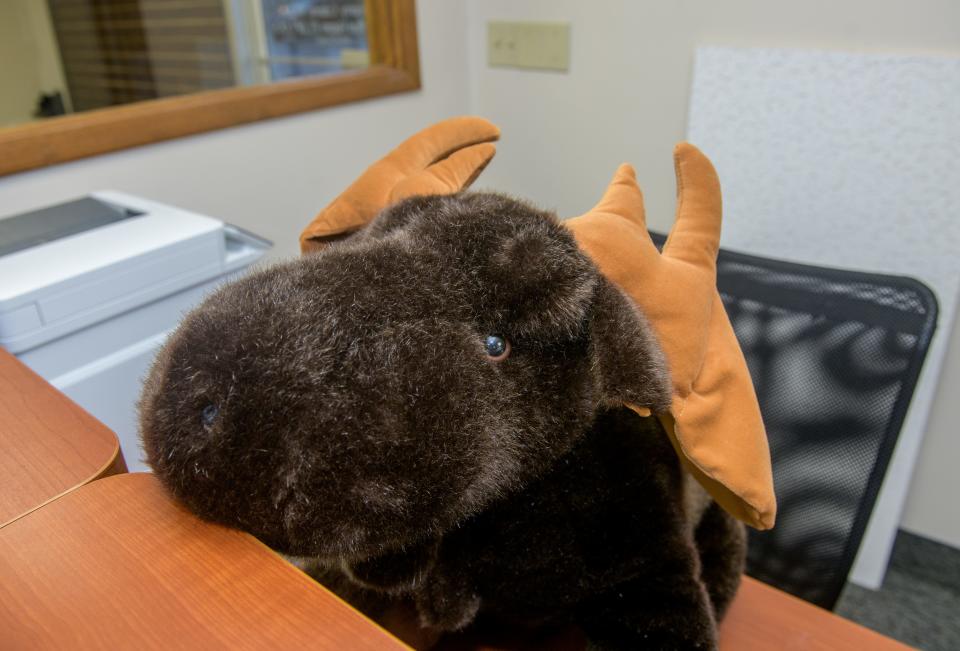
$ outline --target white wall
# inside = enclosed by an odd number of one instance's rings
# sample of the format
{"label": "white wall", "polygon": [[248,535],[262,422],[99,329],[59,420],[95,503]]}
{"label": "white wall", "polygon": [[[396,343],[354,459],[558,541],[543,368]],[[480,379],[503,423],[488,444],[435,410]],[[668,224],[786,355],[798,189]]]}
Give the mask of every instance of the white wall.
{"label": "white wall", "polygon": [[[504,140],[497,157],[482,179],[483,184],[505,189],[558,209],[562,215],[574,215],[591,207],[617,164],[625,160],[634,163],[646,191],[651,227],[665,229],[672,222],[674,181],[670,157],[673,144],[685,136],[694,48],[698,45],[797,47],[886,52],[937,52],[960,55],[960,4],[954,0],[815,0],[804,2],[757,0],[676,0],[668,2],[545,0],[470,0],[471,94],[473,111],[500,124]],[[906,529],[960,547],[960,512],[955,501],[960,492],[960,475],[953,467],[960,456],[960,437],[955,435],[960,417],[960,403],[954,398],[960,391],[960,330],[953,332],[951,348],[902,521]],[[572,25],[571,68],[568,74],[487,68],[485,46],[486,21],[496,19],[569,21]]]}
{"label": "white wall", "polygon": [[960,391],[960,318],[952,333],[924,439],[901,521],[902,528],[960,549],[960,508],[957,501],[960,490],[960,474],[957,470],[957,463],[960,458],[960,437],[957,432],[960,421],[960,402],[956,399]]}
{"label": "white wall", "polygon": [[430,122],[469,111],[466,50],[463,44],[467,17],[465,3],[440,0],[421,0],[417,3],[423,90],[189,137],[11,176],[0,177],[0,214],[4,216],[76,197],[98,189],[117,189],[219,217],[276,241],[273,257],[295,255],[298,233],[317,211],[387,149]]}

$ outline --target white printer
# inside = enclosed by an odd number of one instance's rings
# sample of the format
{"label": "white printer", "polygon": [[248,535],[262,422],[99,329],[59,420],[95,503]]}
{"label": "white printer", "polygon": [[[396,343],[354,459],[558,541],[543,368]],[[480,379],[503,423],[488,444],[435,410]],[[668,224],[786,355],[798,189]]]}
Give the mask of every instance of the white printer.
{"label": "white printer", "polygon": [[116,432],[129,469],[145,470],[138,438],[135,406],[143,378],[156,351],[187,310],[196,305],[211,289],[240,272],[263,256],[272,243],[219,220],[118,192],[99,192],[82,199],[0,220],[0,344]]}

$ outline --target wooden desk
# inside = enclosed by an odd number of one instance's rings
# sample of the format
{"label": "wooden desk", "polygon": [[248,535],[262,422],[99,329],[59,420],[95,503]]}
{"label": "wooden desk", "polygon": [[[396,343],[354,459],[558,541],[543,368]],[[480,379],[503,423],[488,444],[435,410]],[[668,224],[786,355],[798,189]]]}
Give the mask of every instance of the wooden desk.
{"label": "wooden desk", "polygon": [[803,651],[849,650],[854,651],[902,651],[912,648],[748,577],[744,577],[744,581],[721,628],[720,651],[748,651],[752,650]]}
{"label": "wooden desk", "polygon": [[[80,488],[0,530],[0,640],[11,648],[240,648],[393,650],[407,648],[249,535],[199,521],[170,500],[152,475],[128,474],[100,480]],[[721,630],[721,647],[724,651],[861,649],[894,650],[908,647],[750,579],[746,580]],[[583,649],[576,636],[535,644],[456,641],[444,648],[475,651]]]}
{"label": "wooden desk", "polygon": [[126,470],[116,435],[110,430],[24,365],[4,349],[0,348],[0,528],[55,498],[97,478]]}
{"label": "wooden desk", "polygon": [[408,648],[249,535],[200,521],[171,501],[152,474],[137,473],[105,478],[73,491],[0,530],[0,644],[3,648],[88,649],[286,649],[387,650]]}

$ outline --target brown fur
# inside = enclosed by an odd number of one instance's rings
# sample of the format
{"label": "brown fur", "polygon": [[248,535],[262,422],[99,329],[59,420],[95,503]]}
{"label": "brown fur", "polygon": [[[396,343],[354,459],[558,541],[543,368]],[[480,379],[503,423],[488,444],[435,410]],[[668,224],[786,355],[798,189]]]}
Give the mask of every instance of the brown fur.
{"label": "brown fur", "polygon": [[[149,463],[175,496],[204,518],[250,531],[283,553],[317,558],[318,573],[371,611],[394,599],[413,599],[424,625],[435,630],[461,629],[479,616],[580,622],[597,640],[632,649],[641,637],[679,648],[713,645],[715,638],[711,601],[728,601],[739,575],[737,527],[719,510],[705,505],[696,534],[685,519],[680,465],[658,423],[615,407],[627,401],[663,412],[669,405],[668,377],[660,350],[635,305],[603,277],[553,216],[499,194],[466,194],[413,198],[384,211],[369,227],[319,253],[257,272],[219,290],[187,317],[155,361],[141,400],[141,428]],[[508,338],[512,353],[499,363],[488,358],[482,344],[489,333]],[[710,572],[699,568],[704,549],[711,550]]]}

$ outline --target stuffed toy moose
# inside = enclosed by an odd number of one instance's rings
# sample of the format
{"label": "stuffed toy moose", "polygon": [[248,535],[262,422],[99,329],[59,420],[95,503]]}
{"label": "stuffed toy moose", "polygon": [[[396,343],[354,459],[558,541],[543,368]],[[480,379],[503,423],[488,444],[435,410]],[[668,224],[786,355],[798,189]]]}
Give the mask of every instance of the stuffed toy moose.
{"label": "stuffed toy moose", "polygon": [[585,215],[564,221],[522,201],[495,193],[465,191],[493,157],[498,129],[480,118],[456,118],[428,127],[372,166],[303,231],[302,258],[264,268],[220,288],[185,318],[155,360],[141,399],[141,429],[148,461],[172,494],[202,518],[250,532],[280,552],[300,559],[313,575],[374,618],[386,622],[399,607],[414,613],[424,647],[446,634],[485,622],[529,628],[575,626],[600,649],[712,649],[717,645],[717,626],[737,589],[743,567],[745,536],[741,521],[760,529],[772,526],[776,511],[765,432],[745,362],[715,286],[721,211],[719,180],[706,156],[687,143],[675,148],[678,194],[676,222],[661,254],[646,231],[643,201],[632,167],[621,166],[599,204]]}

